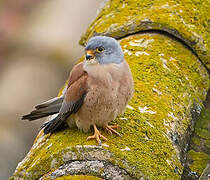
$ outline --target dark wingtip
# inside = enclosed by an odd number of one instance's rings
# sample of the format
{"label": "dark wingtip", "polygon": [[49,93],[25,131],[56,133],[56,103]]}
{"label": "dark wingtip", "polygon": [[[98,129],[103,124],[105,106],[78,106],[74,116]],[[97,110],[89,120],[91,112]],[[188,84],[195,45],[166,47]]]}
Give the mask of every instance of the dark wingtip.
{"label": "dark wingtip", "polygon": [[52,131],[51,126],[51,122],[50,121],[48,122],[42,126],[43,130],[45,135],[51,133]]}
{"label": "dark wingtip", "polygon": [[37,116],[37,117],[30,113],[31,114],[23,115],[21,118],[21,120],[26,120],[31,121],[41,118],[41,116]]}
{"label": "dark wingtip", "polygon": [[49,106],[43,104],[43,106],[41,103],[40,105],[36,105],[35,108],[38,109],[45,108]]}
{"label": "dark wingtip", "polygon": [[23,115],[21,118],[21,120],[29,120],[30,114],[26,114],[28,115]]}
{"label": "dark wingtip", "polygon": [[26,120],[30,121],[35,120],[41,118],[39,117],[34,116],[31,112],[30,114],[23,115],[21,118],[21,120]]}
{"label": "dark wingtip", "polygon": [[45,135],[50,133],[50,131],[48,129],[44,128],[44,133]]}
{"label": "dark wingtip", "polygon": [[46,122],[42,125],[41,125],[40,129],[43,129],[43,131],[45,135],[49,133],[46,131],[46,127],[49,123],[50,122]]}

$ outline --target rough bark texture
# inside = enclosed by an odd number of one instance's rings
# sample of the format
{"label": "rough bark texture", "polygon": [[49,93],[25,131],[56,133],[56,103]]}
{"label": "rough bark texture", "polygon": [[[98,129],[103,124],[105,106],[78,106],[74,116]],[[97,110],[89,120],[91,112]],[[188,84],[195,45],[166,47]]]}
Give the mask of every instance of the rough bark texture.
{"label": "rough bark texture", "polygon": [[136,33],[140,31],[144,31],[153,30],[161,32],[170,34],[178,39],[190,47],[198,56],[205,65],[210,69],[210,55],[209,50],[210,46],[209,37],[209,27],[208,22],[209,18],[208,14],[209,2],[206,0],[151,0],[124,0],[126,1],[118,0],[111,0],[106,2],[104,7],[100,12],[96,18],[88,29],[86,33],[81,40],[79,44],[85,44],[88,38],[94,35],[105,35],[112,36],[119,39],[130,34]]}
{"label": "rough bark texture", "polygon": [[205,180],[209,178],[210,172],[210,155],[209,157],[210,151],[210,93],[209,91],[207,100],[205,104],[205,108],[202,111],[200,116],[197,120],[195,124],[194,131],[191,138],[189,151],[187,153],[187,161],[185,169],[183,175],[182,179],[193,179],[191,180],[197,179],[200,177],[201,180]]}
{"label": "rough bark texture", "polygon": [[[209,67],[207,41],[206,16],[204,12],[205,5],[204,1],[144,1],[128,0],[124,1],[117,0],[107,1],[96,19],[91,25],[87,31],[86,35],[82,38],[81,43],[84,44],[91,36],[96,34],[109,35],[118,38],[124,51],[125,57],[131,68],[135,83],[135,93],[124,115],[116,119],[113,123],[121,125],[120,133],[122,134],[122,138],[102,132],[110,139],[101,146],[97,146],[94,141],[87,142],[85,138],[92,133],[85,134],[76,129],[65,129],[51,135],[44,135],[41,131],[35,141],[33,146],[28,154],[23,161],[19,163],[15,172],[11,179],[47,179],[61,177],[58,179],[65,179],[65,176],[72,175],[84,174],[106,179],[181,179],[186,163],[187,150],[189,145],[189,140],[192,133],[195,121],[200,114],[210,84],[208,71],[204,66]],[[205,168],[206,165],[201,167],[198,174]],[[198,157],[202,159],[203,155]]]}

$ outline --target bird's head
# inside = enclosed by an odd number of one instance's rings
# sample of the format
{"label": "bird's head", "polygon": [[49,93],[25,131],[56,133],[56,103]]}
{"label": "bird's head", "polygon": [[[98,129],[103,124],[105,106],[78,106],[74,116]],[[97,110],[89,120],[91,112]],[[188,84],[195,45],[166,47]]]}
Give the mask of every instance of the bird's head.
{"label": "bird's head", "polygon": [[85,48],[86,57],[85,61],[89,63],[87,64],[97,64],[95,63],[104,64],[108,64],[113,63],[117,64],[121,63],[124,59],[124,57],[122,49],[119,43],[113,38],[105,36],[94,36],[96,37],[92,37],[88,42],[86,47]]}

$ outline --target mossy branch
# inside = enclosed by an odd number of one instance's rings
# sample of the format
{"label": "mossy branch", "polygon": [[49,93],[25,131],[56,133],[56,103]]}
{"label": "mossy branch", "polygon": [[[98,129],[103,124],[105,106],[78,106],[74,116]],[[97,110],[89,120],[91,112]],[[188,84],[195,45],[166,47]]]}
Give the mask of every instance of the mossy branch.
{"label": "mossy branch", "polygon": [[[189,139],[192,132],[195,119],[200,113],[210,84],[209,75],[207,71],[196,56],[184,45],[175,39],[158,33],[142,33],[130,35],[131,31],[127,27],[128,23],[134,24],[136,33],[140,31],[142,27],[135,24],[141,16],[144,11],[137,11],[138,7],[144,5],[144,9],[153,8],[156,12],[158,8],[161,9],[160,5],[151,4],[144,1],[136,1],[135,7],[132,1],[119,1],[116,0],[108,2],[96,19],[89,28],[83,41],[87,39],[94,34],[98,33],[101,24],[105,24],[100,32],[114,32],[109,35],[120,38],[120,42],[127,60],[131,68],[135,83],[135,93],[124,115],[117,118],[114,123],[121,125],[120,133],[122,134],[122,138],[106,134],[109,140],[101,145],[103,146],[97,146],[94,141],[87,142],[86,139],[90,133],[85,134],[76,129],[65,129],[54,134],[45,136],[40,132],[36,139],[32,148],[28,154],[18,166],[14,174],[11,179],[19,178],[22,179],[36,179],[40,178],[44,179],[70,175],[85,174],[107,179],[113,179],[116,177],[123,177],[120,179],[181,179],[184,167],[186,153],[189,143]],[[174,7],[174,1],[170,1],[168,10],[160,11],[178,12]],[[119,16],[124,19],[118,23],[114,19]],[[158,26],[163,28],[165,25],[162,21]],[[125,14],[130,17],[130,22],[125,18]],[[151,11],[149,16],[153,17],[154,11]],[[179,20],[175,26],[169,26],[172,28],[179,25]],[[185,33],[186,37],[191,37],[191,35]],[[198,49],[204,47],[202,43],[202,47],[194,46]],[[122,9],[125,4],[126,12]],[[186,9],[183,9],[183,13],[187,13]],[[157,18],[156,24],[160,23]],[[161,18],[163,21],[167,16]],[[144,19],[148,16],[144,14]],[[179,33],[182,34],[181,27]]]}

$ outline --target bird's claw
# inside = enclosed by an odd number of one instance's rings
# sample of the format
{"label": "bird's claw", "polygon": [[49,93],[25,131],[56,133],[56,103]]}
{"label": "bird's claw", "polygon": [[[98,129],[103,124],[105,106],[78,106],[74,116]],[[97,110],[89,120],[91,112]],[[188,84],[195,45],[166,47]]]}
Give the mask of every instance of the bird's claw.
{"label": "bird's claw", "polygon": [[94,125],[94,135],[93,136],[89,136],[88,135],[87,140],[96,139],[96,140],[98,143],[100,147],[102,143],[101,142],[100,138],[105,141],[107,141],[107,138],[102,135],[96,127],[96,125]]}
{"label": "bird's claw", "polygon": [[108,126],[110,125],[106,125],[102,127],[104,128],[103,129],[111,134],[113,133],[121,137],[122,137],[120,133],[119,133],[115,130],[113,129],[117,129],[120,127],[117,125],[112,125]]}

